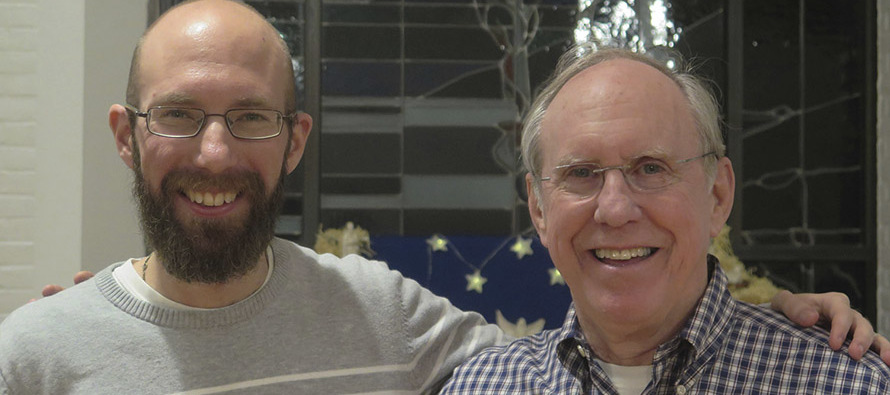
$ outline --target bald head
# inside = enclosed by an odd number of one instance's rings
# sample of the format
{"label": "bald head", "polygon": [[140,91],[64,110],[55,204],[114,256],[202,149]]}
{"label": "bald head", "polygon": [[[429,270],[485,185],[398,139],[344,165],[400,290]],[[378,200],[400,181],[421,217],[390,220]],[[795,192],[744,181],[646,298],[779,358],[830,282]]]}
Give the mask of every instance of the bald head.
{"label": "bald head", "polygon": [[[243,3],[227,0],[197,0],[181,4],[167,11],[146,30],[136,48],[132,59],[127,91],[127,102],[140,109],[143,102],[142,94],[147,81],[145,62],[164,64],[175,58],[188,58],[193,65],[207,65],[207,71],[212,71],[215,64],[224,64],[255,69],[262,72],[279,74],[287,83],[282,86],[285,102],[284,110],[287,115],[296,111],[293,68],[287,46],[274,27],[265,20],[261,14]],[[185,72],[199,72],[196,70],[181,70]]]}

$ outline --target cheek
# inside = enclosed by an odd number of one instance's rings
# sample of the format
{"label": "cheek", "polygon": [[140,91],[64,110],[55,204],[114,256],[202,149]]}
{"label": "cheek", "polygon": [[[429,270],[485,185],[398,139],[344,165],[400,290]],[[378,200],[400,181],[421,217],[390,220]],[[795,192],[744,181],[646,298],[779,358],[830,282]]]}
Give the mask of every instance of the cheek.
{"label": "cheek", "polygon": [[142,173],[142,177],[153,192],[159,192],[162,176],[167,173],[166,164],[170,162],[162,157],[157,155],[157,151],[150,146],[143,146],[138,149],[137,153],[134,157],[134,166],[138,166],[139,171]]}
{"label": "cheek", "polygon": [[664,199],[654,206],[649,215],[657,225],[671,233],[678,248],[685,254],[693,256],[699,256],[707,249],[710,242],[710,231],[711,227],[709,206],[712,202],[700,194],[696,195],[690,194],[683,194],[670,199]]}
{"label": "cheek", "polygon": [[255,159],[251,166],[253,170],[259,173],[265,184],[267,192],[274,190],[280,178],[285,170],[284,166],[286,165],[285,161],[284,152],[279,146],[256,149],[254,157]]}
{"label": "cheek", "polygon": [[561,254],[566,253],[572,253],[572,245],[574,240],[584,229],[587,223],[592,220],[594,209],[594,205],[590,202],[586,202],[570,201],[556,199],[550,202],[549,209],[544,210],[544,220],[547,225],[547,237],[548,247]]}

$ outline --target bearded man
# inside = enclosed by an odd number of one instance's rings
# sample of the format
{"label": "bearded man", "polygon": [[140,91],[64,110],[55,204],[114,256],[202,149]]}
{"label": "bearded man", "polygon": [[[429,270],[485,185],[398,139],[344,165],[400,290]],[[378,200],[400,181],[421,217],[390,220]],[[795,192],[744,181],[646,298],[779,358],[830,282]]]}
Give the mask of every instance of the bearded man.
{"label": "bearded man", "polygon": [[282,201],[283,178],[298,166],[313,120],[297,109],[291,59],[286,45],[272,26],[251,7],[231,1],[205,0],[186,3],[167,12],[147,30],[134,53],[125,105],[112,105],[108,117],[121,159],[134,171],[134,194],[138,203],[145,239],[153,251],[149,256],[116,263],[62,294],[31,303],[12,313],[0,327],[0,393],[168,393],[180,391],[274,393],[422,392],[432,390],[459,363],[483,348],[501,342],[502,332],[475,313],[464,312],[382,264],[353,256],[340,260],[274,237],[274,223]]}

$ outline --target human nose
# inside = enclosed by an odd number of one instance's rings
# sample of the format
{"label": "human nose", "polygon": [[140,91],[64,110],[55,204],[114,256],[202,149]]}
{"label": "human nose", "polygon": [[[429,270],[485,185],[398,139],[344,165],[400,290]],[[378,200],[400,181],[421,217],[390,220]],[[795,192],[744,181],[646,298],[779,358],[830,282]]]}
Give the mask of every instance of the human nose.
{"label": "human nose", "polygon": [[229,131],[224,116],[208,115],[197,137],[200,141],[200,151],[196,160],[197,166],[216,173],[221,172],[231,167],[234,161],[233,150],[233,145],[237,143]]}
{"label": "human nose", "polygon": [[600,223],[613,227],[618,227],[634,220],[638,218],[641,213],[639,206],[634,202],[632,191],[624,173],[620,168],[609,169],[618,171],[607,171],[603,172],[603,183],[595,198],[596,204],[596,209],[594,215],[594,220]]}

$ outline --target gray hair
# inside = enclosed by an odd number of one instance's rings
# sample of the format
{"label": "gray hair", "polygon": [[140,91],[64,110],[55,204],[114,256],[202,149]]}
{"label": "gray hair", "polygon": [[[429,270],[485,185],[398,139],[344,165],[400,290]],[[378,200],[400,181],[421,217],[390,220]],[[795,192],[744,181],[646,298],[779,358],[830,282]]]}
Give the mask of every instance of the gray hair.
{"label": "gray hair", "polygon": [[[568,81],[581,72],[590,67],[614,59],[628,59],[648,65],[659,71],[676,83],[687,99],[699,134],[702,152],[715,152],[717,158],[724,157],[725,151],[720,125],[721,121],[718,103],[709,85],[703,80],[692,74],[692,69],[687,65],[677,65],[676,70],[669,68],[655,59],[626,49],[610,48],[598,48],[592,43],[583,43],[575,46],[561,56],[553,74],[543,87],[524,118],[522,131],[521,154],[524,165],[534,178],[533,187],[535,195],[539,197],[542,160],[539,146],[541,131],[541,124],[548,108],[557,94]],[[716,160],[713,155],[705,158],[705,166],[709,179],[713,178]]]}

